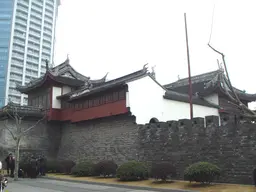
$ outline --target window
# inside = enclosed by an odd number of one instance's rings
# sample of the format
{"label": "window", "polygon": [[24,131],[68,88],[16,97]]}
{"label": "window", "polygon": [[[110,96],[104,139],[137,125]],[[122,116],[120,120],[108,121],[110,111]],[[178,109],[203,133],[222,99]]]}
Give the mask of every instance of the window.
{"label": "window", "polygon": [[31,106],[32,104],[31,99],[28,99],[28,105]]}
{"label": "window", "polygon": [[93,107],[93,100],[89,100],[89,107],[88,105],[89,108]]}
{"label": "window", "polygon": [[120,92],[119,90],[119,100],[125,99],[125,90],[121,90]]}
{"label": "window", "polygon": [[89,107],[88,102],[88,100],[86,100],[83,104],[83,108],[85,108],[85,109]]}
{"label": "window", "polygon": [[106,103],[108,103],[112,102],[113,96],[112,94],[107,94],[106,97]]}
{"label": "window", "polygon": [[45,106],[46,106],[47,101],[46,100],[46,95],[43,95],[42,101],[42,105]]}
{"label": "window", "polygon": [[113,95],[113,101],[118,101],[119,100],[118,93],[119,92],[114,92]]}
{"label": "window", "polygon": [[41,106],[43,106],[42,101],[42,96],[39,96],[39,101],[38,105]]}
{"label": "window", "polygon": [[105,96],[101,96],[100,99],[99,104],[100,102],[100,106],[101,105],[105,104],[105,98],[106,100]]}
{"label": "window", "polygon": [[36,105],[36,101],[34,97],[32,100],[32,106],[35,106]]}
{"label": "window", "polygon": [[100,102],[100,98],[97,98],[93,100],[93,106],[99,106],[100,104],[99,100]]}

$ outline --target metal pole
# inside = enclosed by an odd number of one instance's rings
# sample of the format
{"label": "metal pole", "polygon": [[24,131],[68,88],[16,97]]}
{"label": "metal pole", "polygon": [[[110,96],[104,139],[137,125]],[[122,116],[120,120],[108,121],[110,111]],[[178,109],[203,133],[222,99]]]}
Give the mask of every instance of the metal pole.
{"label": "metal pole", "polygon": [[192,96],[192,89],[191,76],[190,63],[189,50],[188,39],[187,28],[186,13],[184,13],[185,25],[186,38],[187,54],[188,67],[189,85],[189,94],[190,110],[190,119],[193,119],[193,111]]}

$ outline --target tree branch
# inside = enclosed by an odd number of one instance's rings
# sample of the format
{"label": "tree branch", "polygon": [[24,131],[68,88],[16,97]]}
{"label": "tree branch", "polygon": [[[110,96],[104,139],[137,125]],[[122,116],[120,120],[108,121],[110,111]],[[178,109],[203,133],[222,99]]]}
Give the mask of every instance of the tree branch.
{"label": "tree branch", "polygon": [[41,121],[45,119],[45,116],[39,120],[33,125],[31,126],[27,129],[23,131],[23,134],[25,134],[37,126]]}
{"label": "tree branch", "polygon": [[225,55],[214,48],[208,43],[208,46],[213,50],[221,55],[222,55],[223,58],[224,56]]}
{"label": "tree branch", "polygon": [[225,70],[227,76],[228,82],[229,87],[234,95],[237,101],[237,102],[239,105],[240,106],[255,117],[253,118],[256,118],[256,113],[255,113],[251,110],[245,105],[243,104],[235,92],[229,77],[229,75],[226,64],[225,59],[225,55],[221,52],[212,47],[208,42],[208,46],[214,51],[221,55],[222,57],[223,62]]}
{"label": "tree branch", "polygon": [[8,107],[5,111],[9,117],[13,119],[15,121],[14,115],[13,117],[8,111]]}
{"label": "tree branch", "polygon": [[16,140],[16,138],[8,125],[7,121],[9,120],[5,120],[4,123],[4,127],[5,125],[6,130],[8,130],[14,140]]}

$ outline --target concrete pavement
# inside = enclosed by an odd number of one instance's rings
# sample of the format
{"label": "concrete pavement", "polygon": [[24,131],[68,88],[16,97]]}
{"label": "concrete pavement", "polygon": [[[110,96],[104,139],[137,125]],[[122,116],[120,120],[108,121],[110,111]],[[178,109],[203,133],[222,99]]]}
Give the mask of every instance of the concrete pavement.
{"label": "concrete pavement", "polygon": [[[63,181],[44,179],[22,179],[20,180],[15,182],[11,182],[9,183],[7,188],[6,188],[5,192],[158,192],[159,190],[154,189],[150,190],[128,189],[130,188],[119,186],[121,187],[106,186],[102,185],[88,184]],[[179,190],[169,190],[167,191],[174,192],[182,192]]]}

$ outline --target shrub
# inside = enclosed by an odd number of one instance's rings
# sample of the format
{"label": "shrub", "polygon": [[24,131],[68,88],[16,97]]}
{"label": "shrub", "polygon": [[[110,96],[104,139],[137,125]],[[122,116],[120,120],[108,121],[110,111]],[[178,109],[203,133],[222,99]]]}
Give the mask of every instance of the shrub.
{"label": "shrub", "polygon": [[172,164],[165,162],[159,162],[161,163],[156,163],[152,164],[151,172],[151,176],[156,179],[160,179],[164,181],[166,181],[166,180],[168,177],[172,177],[176,176],[176,172],[175,168]]}
{"label": "shrub", "polygon": [[115,175],[116,173],[117,167],[118,167],[116,163],[113,161],[108,160],[104,160],[100,162],[96,164],[95,163],[94,170],[95,175],[99,176],[102,175],[105,177],[106,176]]}
{"label": "shrub", "polygon": [[145,163],[135,161],[131,161],[126,163],[125,163],[120,166],[117,170],[117,177],[122,181],[130,181],[143,180],[148,178],[149,174],[148,168]]}
{"label": "shrub", "polygon": [[89,161],[84,161],[77,163],[71,170],[71,174],[78,177],[87,176],[93,176],[94,174],[94,168],[93,170],[94,166],[93,163]]}
{"label": "shrub", "polygon": [[61,173],[70,174],[71,174],[71,172],[72,168],[76,165],[75,162],[74,162],[70,160],[61,160],[63,161],[59,161],[60,165]]}
{"label": "shrub", "polygon": [[49,173],[61,173],[61,168],[62,170],[61,163],[62,162],[55,160],[47,160],[46,163],[46,172]]}
{"label": "shrub", "polygon": [[69,174],[71,173],[71,169],[75,166],[75,162],[74,162],[70,160],[56,160],[50,159],[52,160],[46,160],[45,165],[46,163],[46,171],[49,173],[62,173]]}
{"label": "shrub", "polygon": [[192,182],[192,181],[204,183],[211,183],[216,177],[220,176],[220,168],[217,166],[213,164],[206,162],[200,162],[193,164],[186,168],[184,175],[184,179],[189,181]]}

